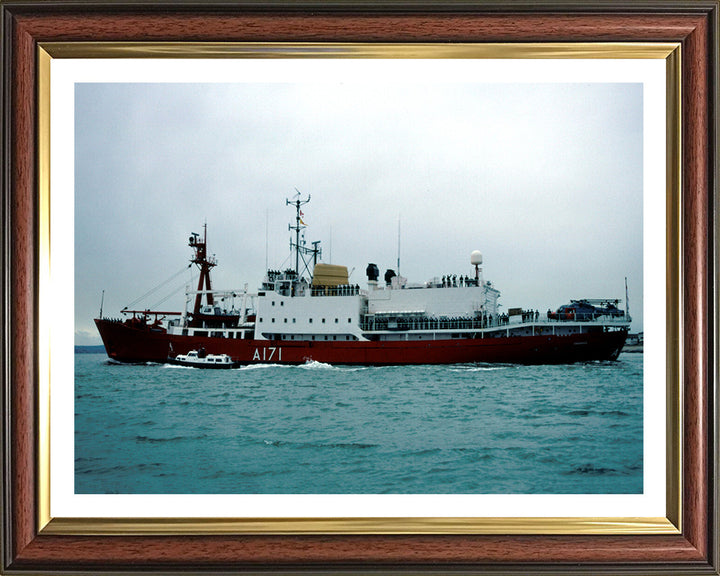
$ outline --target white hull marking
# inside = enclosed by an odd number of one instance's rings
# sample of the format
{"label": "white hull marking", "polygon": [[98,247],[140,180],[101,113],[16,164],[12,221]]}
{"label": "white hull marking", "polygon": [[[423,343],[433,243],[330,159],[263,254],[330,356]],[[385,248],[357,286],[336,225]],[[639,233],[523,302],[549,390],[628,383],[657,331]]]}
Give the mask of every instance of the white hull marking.
{"label": "white hull marking", "polygon": [[[255,349],[252,360],[272,361],[277,351],[277,360],[281,362],[281,348],[277,347],[268,347],[263,349],[262,358],[258,348]],[[268,354],[268,349],[270,353]]]}

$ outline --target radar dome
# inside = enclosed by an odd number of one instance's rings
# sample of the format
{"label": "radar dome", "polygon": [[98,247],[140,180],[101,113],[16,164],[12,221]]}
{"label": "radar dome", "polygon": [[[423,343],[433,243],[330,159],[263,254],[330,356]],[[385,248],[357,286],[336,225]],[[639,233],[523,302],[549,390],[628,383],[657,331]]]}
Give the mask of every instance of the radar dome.
{"label": "radar dome", "polygon": [[471,264],[474,265],[478,265],[482,264],[482,255],[480,251],[476,250],[471,253]]}

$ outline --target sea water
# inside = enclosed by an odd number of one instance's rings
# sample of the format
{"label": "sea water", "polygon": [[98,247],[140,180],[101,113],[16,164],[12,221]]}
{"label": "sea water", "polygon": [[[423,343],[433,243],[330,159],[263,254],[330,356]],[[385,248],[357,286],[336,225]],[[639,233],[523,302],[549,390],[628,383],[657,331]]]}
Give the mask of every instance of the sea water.
{"label": "sea water", "polygon": [[297,366],[253,365],[231,370],[206,370],[159,364],[127,365],[110,362],[104,354],[75,354],[75,493],[329,494],[350,493],[399,494],[543,494],[642,493],[643,484],[643,355],[623,353],[618,361],[549,366],[476,364],[380,367],[338,366],[315,363]]}

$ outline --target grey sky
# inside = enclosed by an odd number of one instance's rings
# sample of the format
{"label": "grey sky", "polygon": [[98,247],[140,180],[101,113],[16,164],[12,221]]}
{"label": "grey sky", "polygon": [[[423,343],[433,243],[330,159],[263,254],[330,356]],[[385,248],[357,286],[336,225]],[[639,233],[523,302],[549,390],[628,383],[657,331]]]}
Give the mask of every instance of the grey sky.
{"label": "grey sky", "polygon": [[[484,254],[484,275],[500,290],[503,307],[554,308],[573,298],[624,297],[624,276],[628,277],[633,330],[642,330],[643,253],[642,84],[388,84],[302,84],[77,84],[75,108],[75,307],[76,343],[100,343],[92,320],[98,313],[102,289],[106,290],[104,314],[116,317],[120,309],[188,264],[187,237],[208,222],[209,248],[220,260],[212,278],[215,288],[256,288],[265,270],[266,217],[269,224],[269,267],[289,267],[288,228],[293,212],[284,205],[296,187],[313,201],[304,209],[307,241],[322,240],[324,260],[354,268],[351,280],[364,286],[366,263],[375,261],[381,269],[396,268],[398,217],[401,221],[401,273],[413,282],[447,274],[472,274],[469,253],[477,248]],[[163,309],[183,309],[182,292],[161,305]],[[168,290],[139,304],[145,308],[159,301]],[[171,288],[184,285],[191,278],[187,272]]]}

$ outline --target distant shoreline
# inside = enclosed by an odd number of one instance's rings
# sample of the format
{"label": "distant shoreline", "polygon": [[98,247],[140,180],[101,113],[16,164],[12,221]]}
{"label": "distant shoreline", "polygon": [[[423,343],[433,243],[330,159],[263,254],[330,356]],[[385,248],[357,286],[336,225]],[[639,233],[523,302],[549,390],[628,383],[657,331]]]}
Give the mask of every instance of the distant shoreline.
{"label": "distant shoreline", "polygon": [[621,352],[626,353],[643,353],[643,346],[644,345],[641,344],[637,345],[629,345],[624,346]]}
{"label": "distant shoreline", "polygon": [[84,345],[75,345],[75,354],[97,354],[104,353],[105,349],[103,345],[94,345],[90,346]]}

